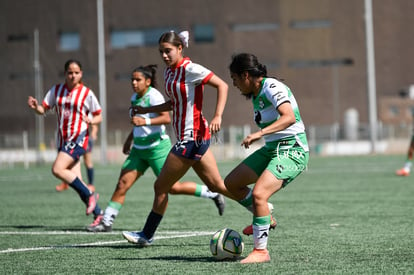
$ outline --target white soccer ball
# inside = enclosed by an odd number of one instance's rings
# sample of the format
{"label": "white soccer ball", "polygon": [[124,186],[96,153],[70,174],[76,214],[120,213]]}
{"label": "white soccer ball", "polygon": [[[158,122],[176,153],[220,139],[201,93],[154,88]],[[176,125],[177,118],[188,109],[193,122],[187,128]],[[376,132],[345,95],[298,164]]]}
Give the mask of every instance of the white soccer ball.
{"label": "white soccer ball", "polygon": [[219,260],[230,259],[234,259],[239,257],[242,253],[244,248],[244,244],[241,235],[237,231],[227,228],[223,228],[225,229],[220,230],[213,234],[210,241],[210,249],[212,254],[215,258]]}

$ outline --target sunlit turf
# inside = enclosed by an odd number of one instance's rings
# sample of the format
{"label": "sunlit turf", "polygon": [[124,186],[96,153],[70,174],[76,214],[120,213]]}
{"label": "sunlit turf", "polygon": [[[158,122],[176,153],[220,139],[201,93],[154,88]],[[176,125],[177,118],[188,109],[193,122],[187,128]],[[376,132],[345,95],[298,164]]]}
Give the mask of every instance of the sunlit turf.
{"label": "sunlit turf", "polygon": [[[133,187],[129,192],[124,206],[115,222],[112,234],[89,234],[83,228],[93,220],[85,215],[85,207],[72,189],[58,194],[53,187],[60,182],[50,174],[50,165],[12,168],[0,168],[0,214],[0,269],[2,274],[64,273],[79,274],[93,273],[108,274],[291,274],[414,274],[414,222],[414,177],[398,177],[393,174],[404,160],[404,156],[359,156],[354,157],[311,157],[308,169],[284,189],[272,197],[271,201],[275,206],[274,214],[278,221],[278,227],[270,233],[268,248],[271,256],[271,262],[267,264],[242,265],[237,262],[216,262],[209,252],[209,238],[216,230],[228,227],[240,232],[252,219],[251,214],[234,201],[227,200],[227,206],[223,216],[219,216],[213,201],[189,196],[170,196],[169,208],[161,223],[152,247],[139,249],[128,243],[121,236],[121,230],[140,230],[151,208],[153,197],[152,185],[154,180],[152,172],[148,171]],[[96,186],[100,196],[99,205],[105,208],[115,187],[120,169],[120,163],[104,166],[96,165]],[[220,162],[219,167],[223,178],[238,162]],[[245,248],[243,258],[253,249],[252,237],[244,236]],[[200,182],[194,172],[190,171],[183,179]],[[187,237],[189,232],[199,233],[198,236]]]}

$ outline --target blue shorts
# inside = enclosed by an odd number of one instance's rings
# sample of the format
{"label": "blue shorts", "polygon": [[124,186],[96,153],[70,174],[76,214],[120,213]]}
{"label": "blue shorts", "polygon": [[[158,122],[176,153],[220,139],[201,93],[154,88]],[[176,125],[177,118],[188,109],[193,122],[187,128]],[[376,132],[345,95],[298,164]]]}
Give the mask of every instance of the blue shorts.
{"label": "blue shorts", "polygon": [[81,156],[85,154],[86,152],[86,150],[82,147],[75,143],[76,142],[68,141],[70,142],[66,142],[63,147],[59,148],[58,152],[64,152],[70,155],[75,161],[79,161]]}
{"label": "blue shorts", "polygon": [[206,140],[192,141],[177,141],[170,151],[171,152],[176,155],[189,159],[196,160],[200,160],[205,153],[208,149],[210,144],[210,139]]}

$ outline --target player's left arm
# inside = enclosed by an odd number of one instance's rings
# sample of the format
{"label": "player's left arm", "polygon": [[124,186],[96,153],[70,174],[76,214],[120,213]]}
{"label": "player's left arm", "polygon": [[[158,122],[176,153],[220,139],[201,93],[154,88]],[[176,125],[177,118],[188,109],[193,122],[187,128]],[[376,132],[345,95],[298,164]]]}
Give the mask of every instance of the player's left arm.
{"label": "player's left arm", "polygon": [[269,125],[256,132],[250,134],[243,140],[241,145],[245,147],[245,148],[249,148],[249,145],[263,137],[264,135],[271,134],[276,132],[281,131],[287,128],[296,122],[296,120],[293,109],[289,101],[286,101],[279,105],[277,109],[279,113],[279,118]]}
{"label": "player's left arm", "polygon": [[217,89],[217,100],[215,112],[213,117],[210,123],[209,127],[212,134],[216,133],[221,130],[222,117],[226,103],[228,94],[228,87],[227,83],[217,76],[213,75],[208,81],[207,84]]}
{"label": "player's left arm", "polygon": [[284,130],[296,122],[296,120],[294,112],[292,106],[289,101],[285,101],[285,102],[278,106],[277,110],[278,110],[280,117],[275,121],[271,124],[264,128],[260,131],[262,137],[264,135],[273,133]]}

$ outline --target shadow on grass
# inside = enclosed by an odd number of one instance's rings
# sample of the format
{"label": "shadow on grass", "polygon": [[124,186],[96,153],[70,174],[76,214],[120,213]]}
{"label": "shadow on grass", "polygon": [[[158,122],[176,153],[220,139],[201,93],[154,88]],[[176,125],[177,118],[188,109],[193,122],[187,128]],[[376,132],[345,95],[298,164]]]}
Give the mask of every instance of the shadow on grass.
{"label": "shadow on grass", "polygon": [[[74,227],[70,227],[62,225],[62,226],[39,225],[0,225],[0,229],[18,229],[22,230],[35,229],[40,229],[46,231],[44,232],[51,231],[67,231],[72,232],[81,231],[85,231],[86,225],[82,226]],[[126,229],[118,228],[114,231],[114,232],[131,231],[131,228]],[[89,233],[93,234],[93,231]]]}
{"label": "shadow on grass", "polygon": [[31,229],[42,229],[46,231],[55,231],[59,230],[66,231],[77,231],[84,230],[85,227],[70,227],[72,228],[65,226],[58,226],[40,225],[0,225],[0,228],[5,228],[24,229],[24,230]]}
{"label": "shadow on grass", "polygon": [[[112,260],[127,261],[131,261],[135,260],[142,261],[152,260],[171,261],[192,262],[217,262],[217,260],[210,256],[210,257],[203,256],[197,257],[193,256],[176,256],[172,255],[170,256],[164,256],[148,257],[134,258],[130,257],[126,258],[115,258]],[[222,262],[233,262],[236,260],[225,260],[223,261],[219,261]]]}

